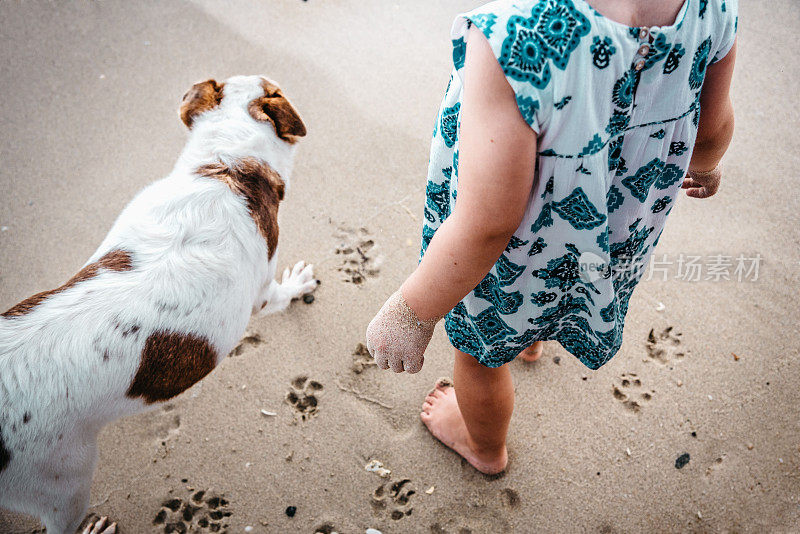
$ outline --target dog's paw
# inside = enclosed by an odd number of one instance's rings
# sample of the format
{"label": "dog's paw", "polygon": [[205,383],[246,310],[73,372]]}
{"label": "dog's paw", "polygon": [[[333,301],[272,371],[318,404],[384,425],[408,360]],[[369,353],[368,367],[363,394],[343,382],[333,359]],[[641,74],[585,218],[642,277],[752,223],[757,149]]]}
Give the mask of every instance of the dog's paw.
{"label": "dog's paw", "polygon": [[288,268],[284,271],[282,280],[281,287],[291,299],[296,299],[301,297],[306,294],[310,293],[316,289],[318,283],[313,274],[313,265],[306,265],[304,261],[298,261],[290,271]]}

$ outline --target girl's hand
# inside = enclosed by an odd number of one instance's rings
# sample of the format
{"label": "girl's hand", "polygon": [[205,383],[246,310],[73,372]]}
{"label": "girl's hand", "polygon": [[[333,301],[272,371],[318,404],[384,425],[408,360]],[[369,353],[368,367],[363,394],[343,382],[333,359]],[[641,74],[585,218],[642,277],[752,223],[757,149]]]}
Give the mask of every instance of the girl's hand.
{"label": "girl's hand", "polygon": [[421,370],[424,360],[424,353],[433,334],[435,326],[440,318],[425,320],[420,320],[404,299],[402,293],[399,289],[386,302],[368,326],[366,336],[368,350],[375,360],[377,365],[382,369],[391,368],[396,374],[404,371],[415,373]]}
{"label": "girl's hand", "polygon": [[707,198],[715,194],[719,187],[722,175],[720,165],[709,171],[699,172],[689,171],[680,188],[687,190],[687,196],[700,199]]}

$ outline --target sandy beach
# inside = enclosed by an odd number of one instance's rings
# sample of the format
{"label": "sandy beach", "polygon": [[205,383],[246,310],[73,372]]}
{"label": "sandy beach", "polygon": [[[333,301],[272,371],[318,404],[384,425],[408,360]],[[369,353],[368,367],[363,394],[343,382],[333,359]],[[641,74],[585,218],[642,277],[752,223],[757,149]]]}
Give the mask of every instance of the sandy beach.
{"label": "sandy beach", "polygon": [[[453,16],[482,2],[230,1],[0,3],[0,310],[30,295],[60,285],[82,266],[135,192],[169,172],[186,139],[177,111],[181,96],[197,80],[259,73],[277,79],[308,125],[280,217],[280,268],[302,259],[314,264],[321,283],[313,303],[295,302],[284,314],[253,319],[241,346],[206,379],[154,411],[118,421],[103,431],[89,512],[118,520],[122,534],[165,532],[165,524],[183,521],[193,532],[272,533],[364,533],[368,527],[388,533],[671,532],[800,533],[800,344],[798,324],[800,273],[800,92],[795,30],[800,24],[800,4],[789,0],[740,2],[739,49],[733,92],[737,124],[720,193],[705,202],[680,196],[654,255],[665,262],[633,294],[621,351],[599,371],[590,371],[555,343],[547,343],[540,362],[512,362],[517,398],[509,439],[510,464],[503,476],[485,477],[431,437],[418,418],[422,399],[438,377],[451,375],[453,352],[440,325],[419,374],[397,375],[376,369],[360,345],[370,318],[417,264],[430,136],[452,63],[449,32]],[[0,533],[28,533],[40,528],[37,520],[0,511]],[[698,282],[681,277],[679,258],[699,257],[704,269]],[[716,256],[731,257],[729,280],[715,280],[711,266]],[[757,258],[757,272],[735,272],[738,257]],[[190,521],[181,518],[186,501],[198,507]],[[389,472],[364,469],[375,459]]]}

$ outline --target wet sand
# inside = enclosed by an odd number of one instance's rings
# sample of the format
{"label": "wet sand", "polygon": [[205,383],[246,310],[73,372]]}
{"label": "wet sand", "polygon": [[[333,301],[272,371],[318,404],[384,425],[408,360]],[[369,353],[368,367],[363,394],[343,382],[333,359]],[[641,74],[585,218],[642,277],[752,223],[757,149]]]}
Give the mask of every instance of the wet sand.
{"label": "wet sand", "polygon": [[[119,421],[103,430],[90,512],[113,517],[123,533],[164,532],[164,525],[180,520],[187,500],[196,510],[189,522],[199,533],[224,524],[229,531],[363,533],[369,526],[385,533],[582,532],[800,532],[800,345],[797,324],[800,275],[799,114],[800,65],[794,53],[800,6],[787,0],[741,2],[740,45],[734,92],[738,124],[720,193],[709,201],[680,198],[655,253],[666,257],[761,254],[758,280],[693,282],[657,276],[641,284],[632,298],[621,353],[595,373],[553,343],[537,364],[511,363],[518,395],[509,441],[510,465],[504,477],[483,477],[431,437],[417,418],[423,398],[437,377],[450,375],[453,355],[440,326],[419,374],[398,376],[377,370],[359,349],[368,320],[416,264],[430,135],[450,66],[449,28],[454,15],[479,3],[458,1],[383,3],[299,1],[283,2],[124,2],[82,3],[3,2],[0,6],[0,123],[3,127],[0,154],[0,309],[65,281],[89,258],[124,205],[140,188],[170,171],[186,137],[176,110],[182,94],[196,80],[240,74],[263,73],[280,82],[309,125],[281,214],[280,265],[312,261],[322,282],[311,305],[299,301],[281,315],[253,320],[241,348],[202,382],[156,411]],[[38,522],[0,511],[0,532],[30,532]],[[364,468],[373,460],[381,461],[386,477]]]}

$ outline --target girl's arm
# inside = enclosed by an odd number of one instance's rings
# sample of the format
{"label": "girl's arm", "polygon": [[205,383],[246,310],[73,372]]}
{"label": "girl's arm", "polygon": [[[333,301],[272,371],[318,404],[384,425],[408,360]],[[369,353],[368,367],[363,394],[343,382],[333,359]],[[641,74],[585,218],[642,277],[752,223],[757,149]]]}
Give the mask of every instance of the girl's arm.
{"label": "girl's arm", "polygon": [[730,89],[736,54],[736,40],[733,46],[723,59],[708,67],[700,98],[701,111],[697,137],[689,168],[689,175],[684,181],[682,188],[687,189],[687,195],[696,198],[706,198],[716,193],[721,179],[721,173],[718,166],[732,139],[734,128],[734,113],[730,95]]}
{"label": "girl's arm", "polygon": [[454,210],[434,235],[419,266],[373,320],[367,332],[368,346],[381,368],[391,367],[395,372],[416,372],[421,368],[423,355],[436,321],[449,311],[482,280],[498,259],[521,222],[529,202],[536,162],[537,135],[524,120],[517,107],[515,93],[507,81],[487,41],[479,29],[473,27],[469,33],[464,70],[464,87],[460,117],[458,195]]}

